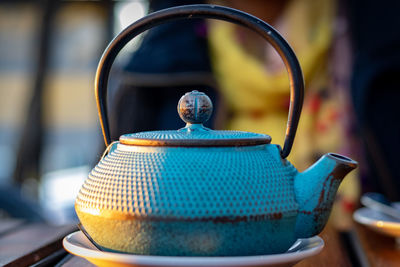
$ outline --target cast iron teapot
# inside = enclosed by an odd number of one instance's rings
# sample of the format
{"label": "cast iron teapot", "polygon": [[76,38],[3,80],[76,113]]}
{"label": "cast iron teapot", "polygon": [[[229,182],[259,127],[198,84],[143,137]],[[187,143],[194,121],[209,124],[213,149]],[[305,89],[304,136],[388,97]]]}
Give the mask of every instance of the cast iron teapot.
{"label": "cast iron teapot", "polygon": [[[291,163],[286,160],[292,146],[302,107],[304,86],[302,72],[295,54],[283,37],[272,27],[258,18],[234,9],[211,5],[189,5],[166,9],[151,14],[135,22],[124,30],[109,44],[100,61],[97,71],[95,91],[100,120],[108,154],[103,157],[85,181],[76,200],[75,208],[81,223],[94,241],[105,249],[145,255],[217,256],[260,255],[285,252],[299,238],[308,238],[321,232],[328,218],[338,186],[346,174],[357,166],[356,162],[346,157],[331,153],[324,156],[305,172],[299,173]],[[107,82],[112,63],[123,46],[137,35],[157,25],[174,20],[193,18],[208,18],[224,20],[249,28],[264,37],[277,51],[284,61],[290,80],[290,108],[284,147],[272,144],[270,136],[262,134],[237,131],[217,131],[206,128],[203,124],[212,114],[212,103],[206,95],[197,91],[187,93],[178,102],[178,114],[187,123],[184,128],[174,131],[160,131],[144,132],[122,135],[118,142],[111,142],[106,108]]]}

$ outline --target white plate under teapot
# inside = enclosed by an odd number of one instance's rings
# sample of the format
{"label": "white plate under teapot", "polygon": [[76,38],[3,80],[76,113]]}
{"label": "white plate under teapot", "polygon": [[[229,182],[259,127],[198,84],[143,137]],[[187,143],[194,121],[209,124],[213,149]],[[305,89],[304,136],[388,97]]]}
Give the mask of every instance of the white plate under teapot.
{"label": "white plate under teapot", "polygon": [[320,237],[316,236],[306,239],[298,239],[287,252],[280,254],[252,256],[218,257],[184,257],[162,256],[149,256],[110,252],[104,252],[97,249],[86,237],[80,230],[65,237],[63,241],[63,245],[65,249],[76,256],[84,258],[94,264],[100,266],[110,266],[163,267],[182,266],[191,267],[215,267],[228,266],[232,267],[273,266],[292,266],[302,260],[317,254],[321,251],[324,246],[324,242]]}

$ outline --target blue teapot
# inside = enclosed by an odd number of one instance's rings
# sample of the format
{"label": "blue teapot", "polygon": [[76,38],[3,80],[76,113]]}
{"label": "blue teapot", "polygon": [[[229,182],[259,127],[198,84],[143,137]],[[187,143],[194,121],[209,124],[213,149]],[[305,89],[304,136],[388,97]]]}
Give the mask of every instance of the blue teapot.
{"label": "blue teapot", "polygon": [[[75,209],[82,224],[92,239],[104,249],[144,255],[205,256],[228,256],[261,255],[285,252],[298,238],[307,238],[319,234],[326,224],[339,185],[345,175],[357,166],[357,162],[338,154],[328,153],[306,171],[299,173],[286,158],[290,153],[299,120],[303,99],[304,84],[301,69],[294,52],[280,34],[265,22],[244,12],[225,7],[209,5],[191,5],[171,8],[153,13],[137,21],[124,30],[109,44],[100,61],[96,77],[95,91],[101,125],[107,149],[105,154],[86,179],[76,200]],[[213,107],[209,98],[201,92],[193,91],[186,94],[178,101],[178,114],[187,125],[179,130],[142,132],[122,135],[118,141],[111,142],[107,116],[107,82],[112,63],[123,46],[134,37],[152,27],[174,19],[209,18],[225,20],[252,29],[273,45],[282,58],[287,68],[290,81],[291,100],[284,148],[271,143],[270,135],[238,131],[217,131],[204,127],[203,123],[210,118]]]}

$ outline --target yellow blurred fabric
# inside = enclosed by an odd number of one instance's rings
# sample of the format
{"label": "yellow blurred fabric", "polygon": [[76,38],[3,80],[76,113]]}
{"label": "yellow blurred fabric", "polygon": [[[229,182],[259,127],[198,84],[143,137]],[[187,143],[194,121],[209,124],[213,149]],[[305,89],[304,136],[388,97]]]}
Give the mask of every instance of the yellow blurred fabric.
{"label": "yellow blurred fabric", "polygon": [[[336,11],[335,0],[297,0],[289,2],[279,21],[278,29],[294,50],[299,59],[304,74],[306,89],[305,100],[297,133],[292,151],[288,159],[300,170],[304,170],[321,155],[328,152],[340,152],[340,146],[344,144],[345,134],[340,117],[346,115],[342,113],[340,97],[332,93],[329,97],[325,97],[327,89],[331,84],[329,70],[329,57],[333,36],[333,24]],[[272,143],[283,144],[287,119],[289,100],[289,84],[287,72],[283,65],[278,71],[269,69],[267,64],[273,64],[274,54],[268,58],[256,58],[245,50],[241,44],[236,31],[236,26],[225,22],[211,21],[209,27],[209,42],[213,68],[223,96],[232,115],[227,122],[226,128],[268,134],[272,137]],[[354,173],[351,182],[346,182],[351,199],[356,199],[358,195],[358,183]],[[265,40],[266,48],[273,49]]]}

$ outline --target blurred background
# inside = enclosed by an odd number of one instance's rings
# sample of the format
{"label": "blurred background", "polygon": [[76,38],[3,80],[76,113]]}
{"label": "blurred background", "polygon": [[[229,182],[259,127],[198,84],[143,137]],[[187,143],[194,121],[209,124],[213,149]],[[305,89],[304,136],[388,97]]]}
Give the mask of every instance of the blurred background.
{"label": "blurred background", "polygon": [[[148,1],[0,1],[0,182],[6,192],[11,190],[14,196],[41,209],[71,209],[75,197],[83,180],[100,155],[102,140],[94,98],[94,79],[96,67],[102,53],[108,43],[119,31],[147,13]],[[60,212],[58,219],[51,210],[52,217],[57,223],[66,220]],[[29,210],[11,215],[25,216]],[[2,201],[5,207],[7,198]]]}
{"label": "blurred background", "polygon": [[[34,220],[43,220],[57,225],[76,221],[73,205],[81,184],[104,150],[94,97],[93,83],[97,64],[108,43],[124,28],[149,12],[176,5],[206,2],[189,0],[65,1],[2,0],[0,4],[0,217],[18,217]],[[210,1],[243,10],[261,18],[277,28],[293,47],[303,68],[306,84],[306,96],[299,129],[290,160],[302,171],[323,154],[330,152],[342,153],[360,162],[360,168],[344,181],[339,194],[336,214],[351,214],[358,205],[360,194],[366,191],[384,192],[391,200],[400,200],[400,181],[397,151],[400,146],[400,129],[399,112],[394,110],[399,96],[398,76],[400,68],[398,2],[389,0],[375,1],[293,0]],[[273,143],[282,144],[286,124],[289,92],[286,72],[280,59],[271,47],[252,32],[221,22],[194,20],[186,23],[174,22],[159,27],[132,41],[118,57],[111,75],[109,101],[113,139],[124,133],[157,129],[177,129],[183,126],[176,113],[176,104],[182,94],[193,89],[205,91],[213,100],[216,106],[216,114],[208,126],[220,129],[233,129],[266,133],[272,136]]]}

